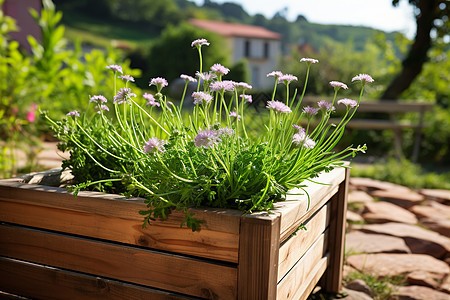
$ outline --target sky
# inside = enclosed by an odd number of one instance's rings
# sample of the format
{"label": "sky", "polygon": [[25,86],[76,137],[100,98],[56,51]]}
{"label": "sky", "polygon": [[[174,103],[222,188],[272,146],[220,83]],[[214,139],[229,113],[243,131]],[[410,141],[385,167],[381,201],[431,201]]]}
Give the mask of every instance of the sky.
{"label": "sky", "polygon": [[[360,25],[374,28],[389,32],[394,31],[398,31],[403,33],[409,38],[414,38],[416,26],[413,11],[413,6],[408,4],[407,0],[401,0],[398,6],[394,7],[391,0],[211,0],[218,3],[231,2],[240,4],[251,16],[260,13],[264,15],[268,18],[272,18],[275,13],[286,8],[286,16],[288,20],[294,21],[299,14],[304,15],[309,22],[323,24],[350,25]],[[203,0],[193,0],[198,4],[203,4]]]}

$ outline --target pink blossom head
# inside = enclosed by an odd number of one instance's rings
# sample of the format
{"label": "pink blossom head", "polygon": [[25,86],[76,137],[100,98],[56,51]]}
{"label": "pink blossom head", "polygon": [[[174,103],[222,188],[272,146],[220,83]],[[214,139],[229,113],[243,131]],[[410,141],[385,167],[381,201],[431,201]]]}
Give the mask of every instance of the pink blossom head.
{"label": "pink blossom head", "polygon": [[324,112],[330,111],[334,111],[335,109],[333,105],[332,107],[332,104],[326,101],[322,100],[317,103],[317,104],[320,110]]}
{"label": "pink blossom head", "polygon": [[71,111],[65,115],[75,117],[80,117],[80,113],[76,110],[72,111]]}
{"label": "pink blossom head", "polygon": [[252,96],[250,95],[240,95],[240,96],[244,101],[248,103],[252,103]]}
{"label": "pink blossom head", "polygon": [[90,98],[90,102],[99,103],[97,104],[106,103],[107,101],[107,99],[102,95],[95,95]]}
{"label": "pink blossom head", "polygon": [[320,62],[316,59],[310,58],[302,58],[301,57],[300,62],[306,62],[308,65],[316,63]]}
{"label": "pink blossom head", "polygon": [[366,83],[370,83],[374,81],[374,80],[370,75],[366,74],[360,74],[352,78],[352,82],[359,80],[364,86],[365,84]]}
{"label": "pink blossom head", "polygon": [[113,99],[113,103],[115,104],[119,104],[128,103],[131,98],[132,97],[136,97],[136,94],[131,92],[131,89],[129,88],[121,88],[114,97]]}
{"label": "pink blossom head", "polygon": [[279,101],[275,100],[272,100],[267,102],[267,108],[274,111],[276,113],[290,113],[292,112],[290,108],[285,104]]}
{"label": "pink blossom head", "polygon": [[282,82],[286,84],[287,85],[291,82],[295,80],[296,81],[299,79],[295,76],[291,74],[285,74],[281,76],[278,79],[279,82]]}
{"label": "pink blossom head", "polygon": [[104,111],[109,111],[109,109],[106,105],[102,104],[97,104],[99,105],[95,106],[95,110],[96,109],[98,114],[100,114]]}
{"label": "pink blossom head", "polygon": [[197,79],[194,78],[188,75],[183,74],[179,76],[181,77],[180,78],[184,79],[187,82],[185,83],[192,82],[197,82]]}
{"label": "pink blossom head", "polygon": [[167,86],[168,86],[168,84],[167,80],[161,77],[157,77],[150,80],[149,86],[155,85],[157,88],[158,93],[160,93],[161,89]]}
{"label": "pink blossom head", "polygon": [[245,82],[238,82],[240,83],[235,83],[235,86],[240,87],[242,87],[244,91],[247,90],[253,89],[252,88],[252,86]]}
{"label": "pink blossom head", "polygon": [[30,123],[31,123],[35,122],[36,116],[35,110],[32,110],[28,112],[26,116],[27,121]]}
{"label": "pink blossom head", "polygon": [[305,131],[300,130],[299,132],[293,135],[293,139],[292,142],[295,146],[300,147],[302,146],[309,149],[313,149],[314,148],[316,143],[310,138],[306,135]]}
{"label": "pink blossom head", "polygon": [[347,89],[348,89],[348,86],[345,84],[341,82],[337,81],[331,81],[329,84],[335,88],[335,90],[339,90],[340,88]]}
{"label": "pink blossom head", "polygon": [[130,82],[135,82],[135,79],[130,75],[122,75],[120,76],[119,77],[119,78],[127,82],[132,81]]}
{"label": "pink blossom head", "polygon": [[269,77],[273,77],[278,78],[284,74],[280,71],[273,71],[269,73],[265,76]]}
{"label": "pink blossom head", "polygon": [[144,152],[149,153],[154,153],[158,151],[162,153],[165,152],[165,148],[164,147],[165,141],[157,138],[155,136],[147,141],[146,141],[143,147]]}
{"label": "pink blossom head", "polygon": [[241,116],[235,111],[232,112],[231,111],[229,115],[231,118],[235,118],[239,121],[241,118]]}
{"label": "pink blossom head", "polygon": [[209,46],[210,44],[206,39],[202,38],[203,39],[198,39],[194,40],[191,44],[191,47],[201,48],[201,46],[206,45],[204,46]]}
{"label": "pink blossom head", "polygon": [[310,106],[307,106],[303,108],[303,113],[307,115],[308,119],[309,118],[317,114],[319,109],[318,108],[314,108]]}
{"label": "pink blossom head", "polygon": [[159,107],[160,107],[160,103],[158,103],[153,95],[149,93],[144,93],[143,98],[147,100],[147,101],[146,105],[149,106],[156,107],[154,106]]}
{"label": "pink blossom head", "polygon": [[213,79],[217,78],[217,75],[215,73],[211,72],[207,72],[201,73],[197,71],[196,74],[200,79],[206,82],[212,81]]}
{"label": "pink blossom head", "polygon": [[212,145],[216,143],[221,142],[221,140],[219,137],[219,131],[212,129],[208,129],[210,130],[203,130],[198,132],[194,139],[194,145],[197,147],[201,147],[208,148],[212,146]]}
{"label": "pink blossom head", "polygon": [[210,87],[211,91],[217,91],[221,92],[228,91],[234,91],[235,85],[236,84],[232,81],[228,80],[223,80],[225,81],[220,81],[212,82],[209,87]]}
{"label": "pink blossom head", "polygon": [[225,75],[229,73],[230,69],[229,69],[218,63],[216,63],[211,67],[211,71],[216,73],[218,76],[223,75]]}
{"label": "pink blossom head", "polygon": [[346,106],[348,108],[346,109],[354,108],[358,105],[357,101],[351,99],[345,98],[340,100],[339,101],[338,99],[337,104],[342,104]]}
{"label": "pink blossom head", "polygon": [[192,96],[194,99],[194,104],[210,103],[212,101],[213,97],[208,93],[203,92],[199,91],[201,92],[194,92],[193,91]]}
{"label": "pink blossom head", "polygon": [[114,71],[114,72],[118,72],[122,74],[123,74],[123,71],[121,66],[117,65],[110,65],[106,66],[106,69],[110,69]]}

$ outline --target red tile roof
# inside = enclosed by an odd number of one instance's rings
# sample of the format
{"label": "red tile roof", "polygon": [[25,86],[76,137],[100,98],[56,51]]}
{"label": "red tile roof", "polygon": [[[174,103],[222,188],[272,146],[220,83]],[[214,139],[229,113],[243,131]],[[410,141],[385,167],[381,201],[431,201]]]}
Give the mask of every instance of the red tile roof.
{"label": "red tile roof", "polygon": [[214,32],[227,37],[235,36],[242,37],[254,38],[271,39],[282,39],[280,34],[259,26],[248,25],[244,24],[233,23],[229,23],[221,21],[204,20],[196,19],[192,19],[188,21],[195,26],[209,31]]}

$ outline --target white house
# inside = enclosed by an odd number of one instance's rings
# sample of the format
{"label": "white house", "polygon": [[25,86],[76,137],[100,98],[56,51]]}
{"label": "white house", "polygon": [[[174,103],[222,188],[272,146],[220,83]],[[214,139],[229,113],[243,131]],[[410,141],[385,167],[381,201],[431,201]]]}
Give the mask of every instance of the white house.
{"label": "white house", "polygon": [[251,85],[257,89],[271,89],[273,86],[273,78],[267,78],[266,75],[275,70],[279,56],[281,55],[281,34],[274,32],[262,27],[235,23],[230,23],[219,21],[191,19],[190,23],[195,26],[224,36],[229,41],[232,51],[232,63],[235,63],[244,58],[247,59],[251,76]]}

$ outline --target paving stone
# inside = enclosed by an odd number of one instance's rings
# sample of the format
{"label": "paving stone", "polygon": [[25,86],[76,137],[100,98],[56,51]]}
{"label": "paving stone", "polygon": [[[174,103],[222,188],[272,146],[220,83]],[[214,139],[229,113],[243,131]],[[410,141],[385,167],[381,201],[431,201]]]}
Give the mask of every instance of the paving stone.
{"label": "paving stone", "polygon": [[372,297],[373,297],[373,292],[371,289],[364,280],[358,279],[356,279],[352,281],[345,286],[348,289],[355,291],[361,292]]}
{"label": "paving stone", "polygon": [[450,294],[450,275],[447,275],[445,279],[443,281],[439,289],[440,290],[449,294]]}
{"label": "paving stone", "polygon": [[412,253],[421,254],[428,254],[438,258],[444,258],[450,251],[450,239],[433,231],[427,230],[418,226],[408,224],[396,223],[387,223],[383,224],[353,225],[353,229],[363,231],[361,232],[384,234],[399,237],[405,240]]}
{"label": "paving stone", "polygon": [[410,224],[416,224],[418,221],[415,215],[407,210],[391,203],[382,201],[372,202],[365,203],[365,207],[362,216],[368,223],[379,223],[394,222]]}
{"label": "paving stone", "polygon": [[411,253],[410,249],[402,238],[387,235],[379,234],[372,234],[355,231],[346,234],[346,241],[345,245],[346,251],[350,251],[358,253]]}
{"label": "paving stone", "polygon": [[450,220],[450,206],[444,205],[435,201],[429,201],[424,205],[418,205],[414,206],[409,210],[412,212],[420,219],[422,218],[437,219],[446,219]]}
{"label": "paving stone", "polygon": [[370,178],[356,177],[350,177],[349,183],[351,185],[359,190],[367,191],[378,190],[386,190],[397,189],[405,191],[411,191],[411,189],[407,188],[407,187],[387,182],[376,180]]}
{"label": "paving stone", "polygon": [[433,289],[428,287],[418,286],[402,286],[397,288],[393,295],[392,299],[405,300],[450,300],[450,295]]}
{"label": "paving stone", "polygon": [[348,295],[344,297],[339,297],[339,299],[350,300],[373,300],[373,298],[366,294],[362,292],[353,290],[346,288],[341,289]]}
{"label": "paving stone", "polygon": [[347,221],[354,222],[364,222],[364,220],[359,214],[349,210],[347,210],[346,215],[346,217]]}
{"label": "paving stone", "polygon": [[382,277],[388,276],[405,275],[418,271],[430,273],[435,278],[443,280],[450,272],[449,266],[444,262],[429,255],[421,254],[391,254],[380,253],[376,254],[367,254],[351,255],[347,257],[347,263],[358,270],[362,272]]}
{"label": "paving stone", "polygon": [[348,202],[351,203],[359,203],[372,202],[374,201],[373,197],[372,197],[367,193],[366,192],[357,190],[358,191],[351,191],[348,195]]}
{"label": "paving stone", "polygon": [[431,200],[435,200],[442,203],[445,202],[449,203],[450,205],[450,190],[438,189],[421,189],[417,191],[426,197],[426,198]]}
{"label": "paving stone", "polygon": [[425,200],[424,196],[418,193],[411,190],[407,191],[408,190],[394,189],[388,190],[378,190],[370,192],[370,195],[397,205],[407,209],[411,208],[412,206],[420,204],[421,202]]}
{"label": "paving stone", "polygon": [[408,274],[406,278],[407,282],[411,285],[417,285],[430,287],[434,289],[438,288],[440,286],[440,282],[442,282],[442,277],[440,276],[433,276],[433,274],[428,272],[422,271],[415,271],[413,272]]}
{"label": "paving stone", "polygon": [[450,220],[440,219],[421,219],[421,224],[428,228],[429,229],[440,234],[449,238],[450,238]]}

